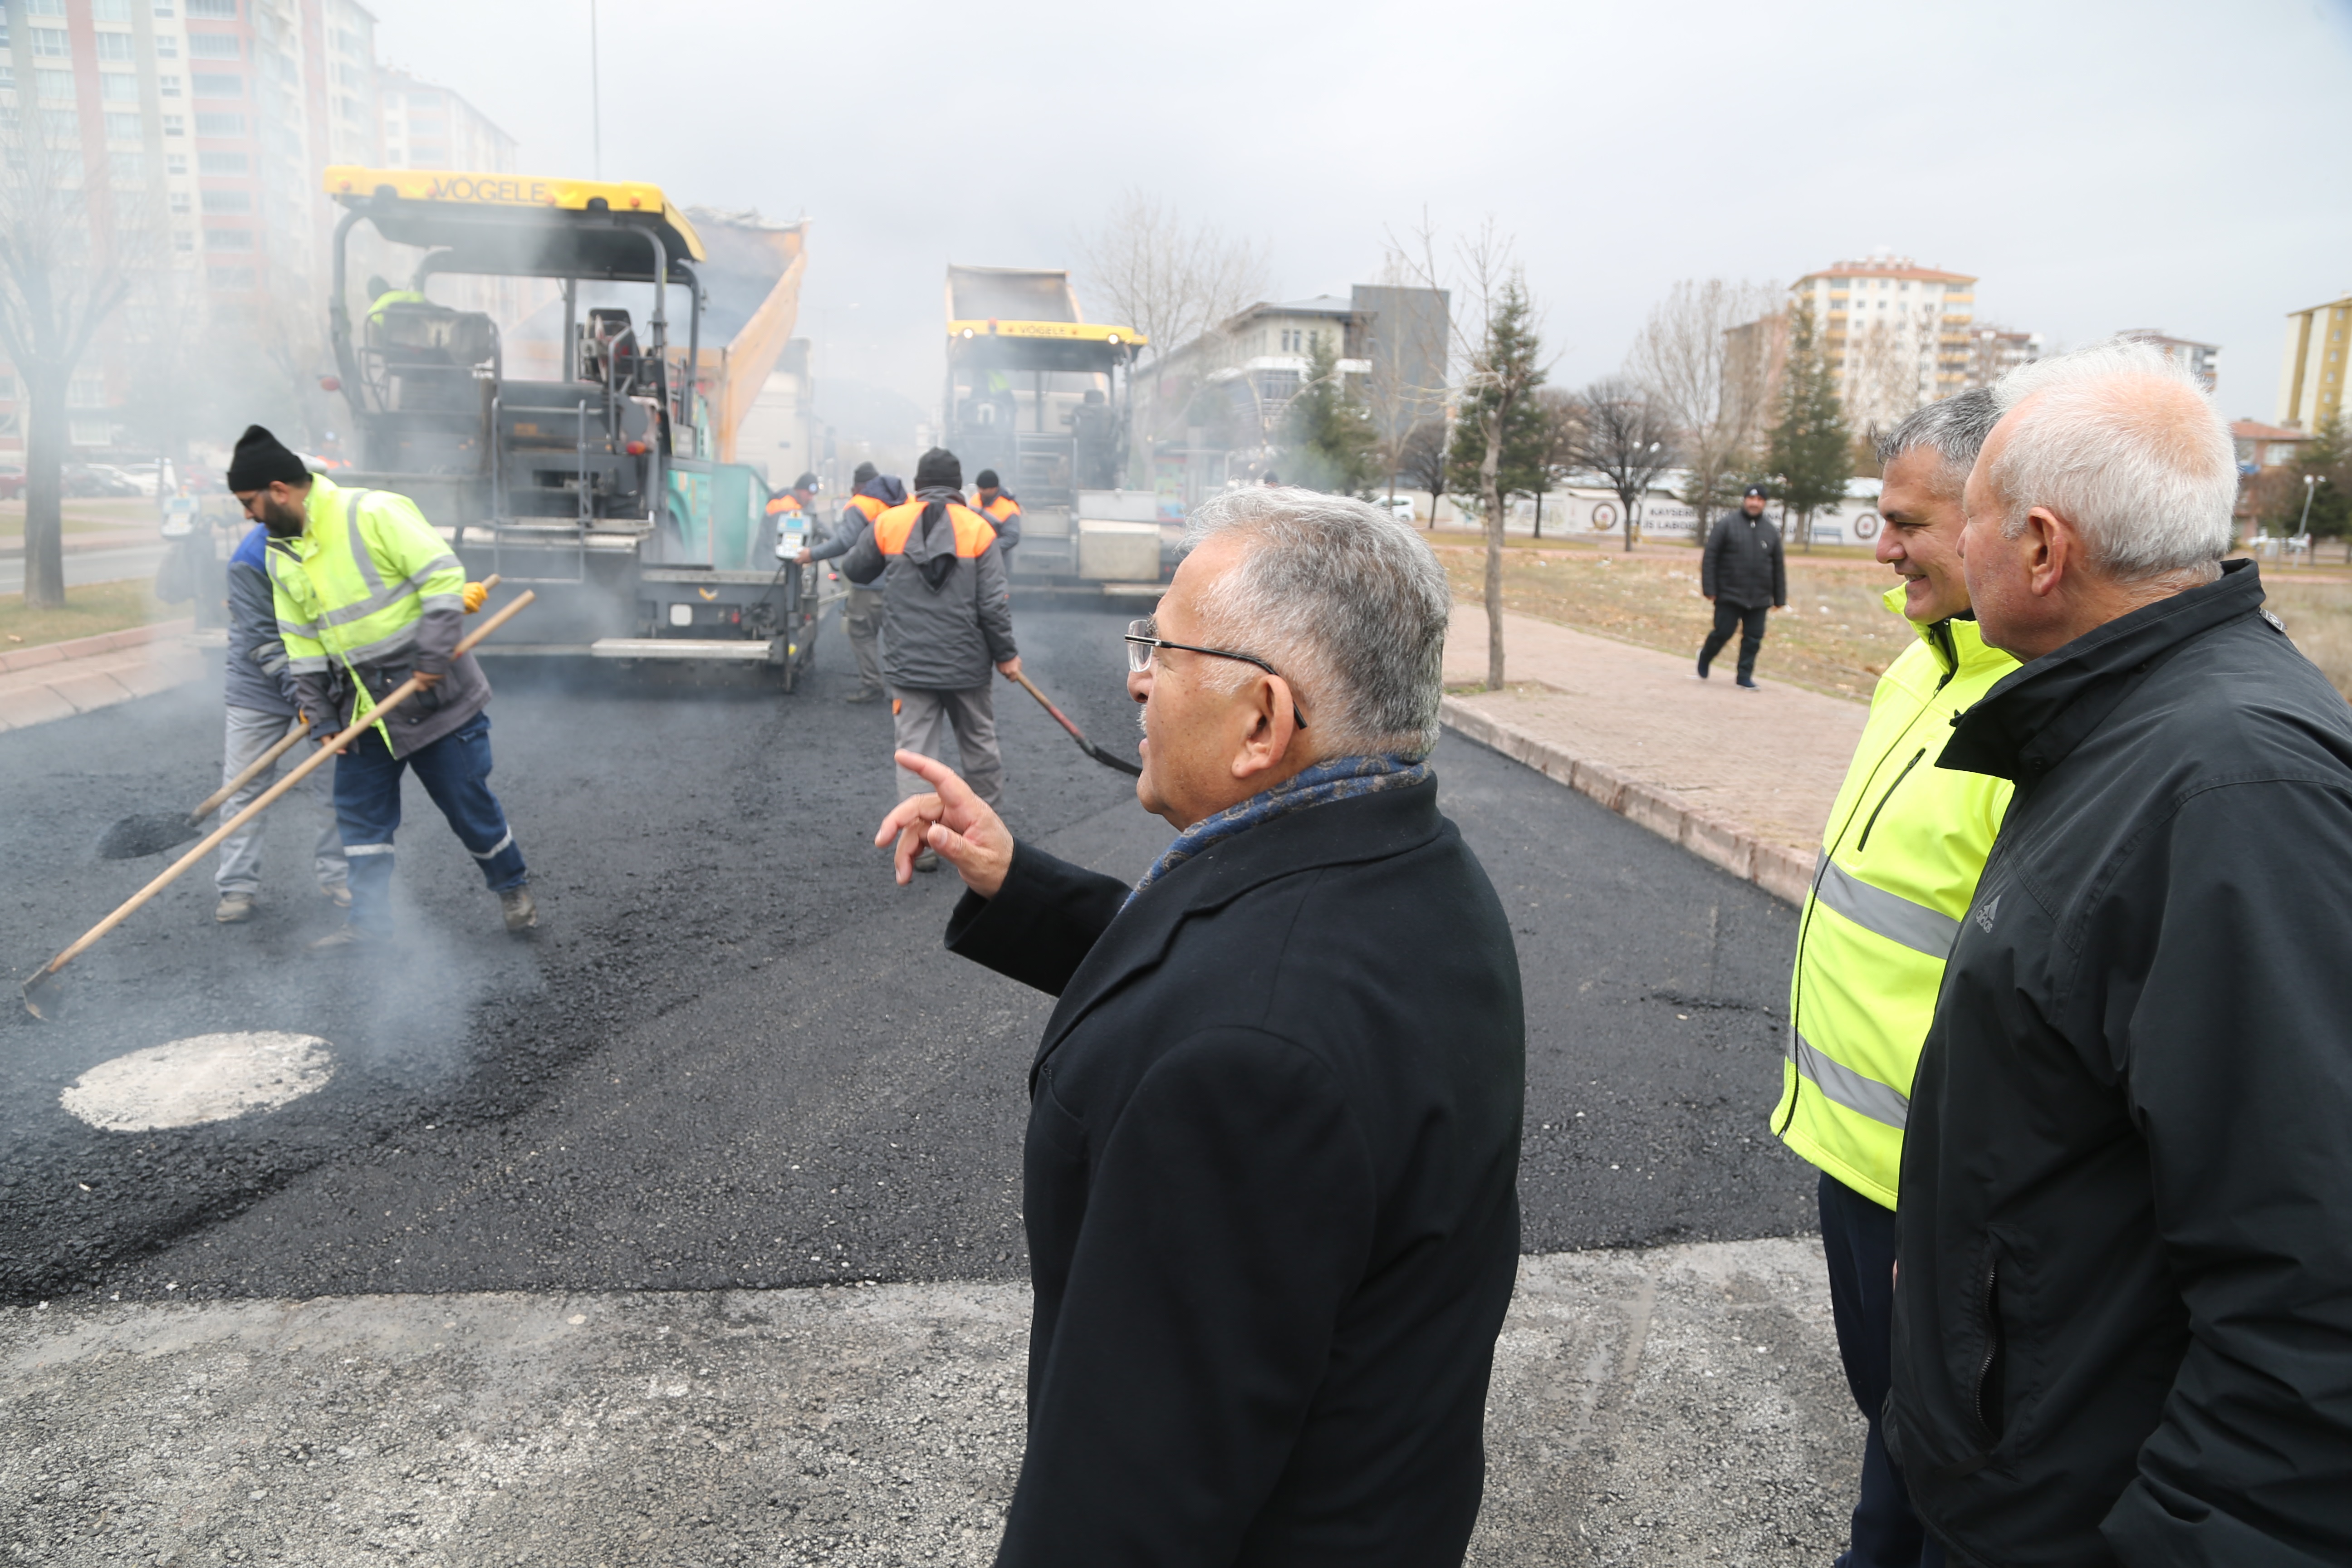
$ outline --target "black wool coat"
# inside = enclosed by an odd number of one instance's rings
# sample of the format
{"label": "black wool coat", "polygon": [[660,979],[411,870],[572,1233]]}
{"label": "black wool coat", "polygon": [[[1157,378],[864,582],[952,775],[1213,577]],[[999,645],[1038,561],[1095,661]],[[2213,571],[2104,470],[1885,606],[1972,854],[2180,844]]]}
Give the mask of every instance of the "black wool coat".
{"label": "black wool coat", "polygon": [[1702,552],[1702,594],[1719,602],[1748,608],[1787,604],[1784,549],[1779,526],[1768,517],[1748,518],[1743,510],[1736,510],[1717,520]]}
{"label": "black wool coat", "polygon": [[1059,997],[1031,1070],[1024,1201],[1034,1287],[1027,1448],[998,1562],[1030,1568],[1086,1563],[1431,1568],[1461,1561],[1483,1491],[1483,1411],[1495,1342],[1515,1280],[1525,1031],[1515,944],[1487,876],[1436,805],[1436,782],[1318,805],[1258,825],[1178,866],[1122,910],[1128,887],[1021,845],[994,900],[967,894],[949,926],[950,949]]}
{"label": "black wool coat", "polygon": [[2352,720],[2343,698],[2264,615],[2257,569],[2233,561],[2221,580],[2137,609],[2014,671],[1960,719],[1939,763],[2015,780],[2012,803],[1958,933],[1913,1088],[1903,1153],[1889,1439],[1916,1508],[1966,1564],[2305,1568],[2352,1563]]}

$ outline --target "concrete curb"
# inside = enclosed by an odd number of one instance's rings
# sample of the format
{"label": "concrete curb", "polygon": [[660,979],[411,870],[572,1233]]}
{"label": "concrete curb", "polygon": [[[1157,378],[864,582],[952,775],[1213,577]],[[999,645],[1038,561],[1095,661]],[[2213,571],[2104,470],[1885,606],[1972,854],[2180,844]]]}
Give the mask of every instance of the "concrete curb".
{"label": "concrete curb", "polygon": [[194,625],[192,616],[61,642],[24,647],[0,653],[0,674],[112,652],[193,632]]}
{"label": "concrete curb", "polygon": [[1441,721],[1463,736],[1539,772],[1738,877],[1791,904],[1801,905],[1811,882],[1811,862],[1799,851],[1761,840],[1739,825],[1705,815],[1669,792],[1634,779],[1607,764],[1579,758],[1453,697],[1442,700]]}

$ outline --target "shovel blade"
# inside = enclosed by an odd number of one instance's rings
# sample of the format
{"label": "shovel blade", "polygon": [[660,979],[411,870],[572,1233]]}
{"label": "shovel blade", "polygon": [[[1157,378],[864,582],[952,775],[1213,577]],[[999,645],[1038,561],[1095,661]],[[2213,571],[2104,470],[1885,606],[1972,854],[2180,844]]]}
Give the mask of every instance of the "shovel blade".
{"label": "shovel blade", "polygon": [[184,814],[137,815],[121,819],[110,827],[100,842],[99,857],[111,860],[133,858],[157,854],[199,837],[202,827]]}
{"label": "shovel blade", "polygon": [[56,1021],[62,1016],[68,997],[68,990],[61,973],[45,968],[25,982],[22,990],[24,1004],[32,1016],[44,1021]]}

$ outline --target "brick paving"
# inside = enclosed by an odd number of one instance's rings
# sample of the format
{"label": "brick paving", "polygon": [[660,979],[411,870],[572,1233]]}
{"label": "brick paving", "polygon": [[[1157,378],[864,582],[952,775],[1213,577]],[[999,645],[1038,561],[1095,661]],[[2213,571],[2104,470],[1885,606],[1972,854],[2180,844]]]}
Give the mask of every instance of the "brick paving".
{"label": "brick paving", "polygon": [[[1450,721],[1465,733],[1523,759],[1787,897],[1801,887],[1867,714],[1864,704],[1772,681],[1769,635],[1754,693],[1734,686],[1730,647],[1709,681],[1696,679],[1693,656],[1683,658],[1515,614],[1505,615],[1507,689],[1492,692],[1465,690],[1486,678],[1486,630],[1484,608],[1469,603],[1456,608],[1444,655]],[[1724,860],[1697,839],[1723,838],[1727,830],[1772,850],[1770,868]],[[1597,764],[1598,784],[1567,773],[1570,764]],[[1639,784],[1638,800],[1625,799],[1622,784]],[[1475,714],[1500,730],[1460,721]]]}
{"label": "brick paving", "polygon": [[157,692],[195,679],[205,671],[205,660],[192,640],[188,622],[179,621],[59,643],[11,650],[0,656],[0,731],[26,728]]}

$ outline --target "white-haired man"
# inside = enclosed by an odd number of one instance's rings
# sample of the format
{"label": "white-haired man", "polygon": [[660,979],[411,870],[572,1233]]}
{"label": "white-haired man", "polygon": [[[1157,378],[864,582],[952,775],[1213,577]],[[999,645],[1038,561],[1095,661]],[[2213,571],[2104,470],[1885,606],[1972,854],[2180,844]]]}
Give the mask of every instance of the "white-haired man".
{"label": "white-haired man", "polygon": [[1181,831],[1135,889],[1023,846],[944,765],[901,752],[939,792],[905,802],[881,826],[903,884],[926,843],[969,884],[948,930],[951,950],[1059,997],[1031,1070],[1024,1207],[1034,1287],[1027,1447],[999,1563],[1246,1563],[1303,1568],[1436,1568],[1460,1563],[1482,1496],[1482,1415],[1493,1350],[1517,1266],[1516,1181],[1524,1067],[1521,995],[1512,936],[1486,876],[1438,807],[1431,768],[1450,594],[1443,572],[1412,527],[1360,501],[1255,487],[1216,499],[1193,520],[1191,549],[1152,619],[1129,627],[1128,684],[1145,721],[1139,801]]}
{"label": "white-haired man", "polygon": [[2267,613],[2252,563],[2224,563],[2237,481],[2231,435],[2208,396],[2154,350],[2114,342],[2013,372],[1996,390],[2004,410],[1965,490],[1964,568],[1985,639],[2027,661],[1959,720],[1939,764],[2013,780],[2015,795],[1953,949],[1911,1097],[1903,1155],[1889,1447],[1928,1529],[1964,1563],[2315,1564],[2352,1562],[2352,715]]}

